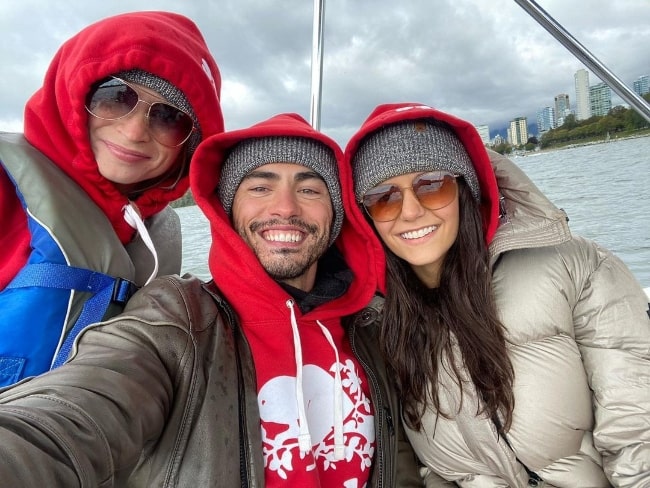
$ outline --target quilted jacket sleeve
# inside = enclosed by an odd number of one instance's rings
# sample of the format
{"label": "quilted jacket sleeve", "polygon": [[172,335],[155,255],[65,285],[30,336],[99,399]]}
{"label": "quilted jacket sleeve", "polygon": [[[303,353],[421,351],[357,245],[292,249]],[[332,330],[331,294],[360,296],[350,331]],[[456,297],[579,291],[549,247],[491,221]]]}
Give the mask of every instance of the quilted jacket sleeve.
{"label": "quilted jacket sleeve", "polygon": [[586,240],[580,240],[582,244],[577,258],[594,265],[583,267],[579,266],[572,269],[584,269],[584,276],[576,276],[579,298],[574,310],[574,323],[576,340],[579,345],[588,379],[593,395],[595,417],[594,436],[595,445],[603,457],[603,467],[611,483],[618,487],[640,488],[650,486],[650,322],[647,298],[642,288],[622,261],[608,251]]}

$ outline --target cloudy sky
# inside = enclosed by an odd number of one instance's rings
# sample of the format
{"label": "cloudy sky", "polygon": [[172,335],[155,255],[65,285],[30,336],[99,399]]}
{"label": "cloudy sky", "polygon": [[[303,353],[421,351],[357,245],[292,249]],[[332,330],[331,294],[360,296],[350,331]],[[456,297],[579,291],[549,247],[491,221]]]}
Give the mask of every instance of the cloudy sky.
{"label": "cloudy sky", "polygon": [[[573,76],[583,65],[513,0],[325,0],[324,56],[320,128],[343,146],[375,106],[381,103],[407,101],[426,103],[469,120],[476,125],[488,124],[492,133],[515,117],[527,116],[532,124],[537,108],[553,104],[555,94],[568,93],[573,107],[575,99]],[[281,112],[297,112],[310,119],[313,0],[106,0],[99,2],[84,0],[24,0],[0,3],[1,60],[0,97],[0,131],[22,131],[23,104],[40,85],[51,58],[62,42],[90,23],[113,14],[135,10],[167,10],[185,14],[199,25],[220,67],[223,80],[222,99],[227,129],[241,128]],[[537,0],[544,9],[629,87],[641,75],[650,74],[650,0]],[[589,75],[592,84],[599,82],[593,74]],[[622,103],[616,95],[613,103]]]}

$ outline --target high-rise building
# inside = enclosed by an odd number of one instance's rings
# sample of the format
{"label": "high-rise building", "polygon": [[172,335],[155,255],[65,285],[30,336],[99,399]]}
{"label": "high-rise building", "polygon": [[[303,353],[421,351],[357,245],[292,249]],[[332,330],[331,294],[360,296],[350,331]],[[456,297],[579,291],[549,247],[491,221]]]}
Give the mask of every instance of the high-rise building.
{"label": "high-rise building", "polygon": [[559,94],[554,97],[555,106],[554,104],[555,112],[555,127],[558,127],[564,124],[565,117],[571,113],[570,103],[568,94]]}
{"label": "high-rise building", "polygon": [[602,82],[590,87],[590,108],[592,116],[604,116],[608,114],[612,107],[611,100],[611,90],[609,86]]}
{"label": "high-rise building", "polygon": [[555,111],[553,107],[547,106],[548,107],[540,108],[537,112],[537,121],[538,131],[540,134],[552,129],[555,128]]}
{"label": "high-rise building", "polygon": [[644,75],[639,77],[636,81],[633,82],[633,88],[635,92],[640,96],[642,96],[650,92],[650,76]]}
{"label": "high-rise building", "polygon": [[490,143],[489,130],[489,126],[487,125],[478,125],[480,126],[475,126],[476,129],[479,134],[484,145],[486,145]]}
{"label": "high-rise building", "polygon": [[524,145],[528,142],[527,117],[518,117],[511,121],[509,126],[508,133],[509,142],[513,145],[518,146]]}
{"label": "high-rise building", "polygon": [[585,69],[581,69],[576,72],[574,76],[576,96],[576,120],[584,120],[591,117],[590,99],[589,97],[590,93],[589,84],[589,72]]}

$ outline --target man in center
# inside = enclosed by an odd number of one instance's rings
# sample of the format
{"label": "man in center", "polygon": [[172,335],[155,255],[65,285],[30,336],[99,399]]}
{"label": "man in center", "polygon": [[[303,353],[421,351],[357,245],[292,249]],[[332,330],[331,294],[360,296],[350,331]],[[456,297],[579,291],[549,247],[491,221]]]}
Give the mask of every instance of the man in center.
{"label": "man in center", "polygon": [[[194,180],[197,201],[212,222],[213,241],[209,261],[213,280],[235,312],[250,348],[255,369],[265,471],[266,486],[318,486],[374,486],[381,477],[385,486],[391,486],[396,475],[396,430],[401,430],[396,399],[388,394],[383,366],[376,353],[375,334],[369,319],[373,313],[352,317],[371,302],[377,285],[369,261],[379,258],[363,225],[363,219],[351,196],[340,188],[338,162],[341,156],[337,145],[323,134],[313,131],[301,117],[286,113],[246,130],[232,132],[215,139],[219,143],[205,146],[196,161],[205,176]],[[209,191],[218,177],[217,195]],[[361,363],[355,352],[364,358]]]}

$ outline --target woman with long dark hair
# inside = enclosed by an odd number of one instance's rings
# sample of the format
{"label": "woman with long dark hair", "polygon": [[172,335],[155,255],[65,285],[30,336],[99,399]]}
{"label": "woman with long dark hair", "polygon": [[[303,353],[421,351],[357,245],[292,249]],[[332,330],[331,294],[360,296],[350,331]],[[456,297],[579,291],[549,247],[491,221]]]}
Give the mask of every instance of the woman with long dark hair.
{"label": "woman with long dark hair", "polygon": [[593,242],[570,234],[565,213],[551,204],[511,160],[487,151],[472,124],[431,108],[411,103],[378,106],[346,147],[346,161],[352,165],[355,193],[385,250],[386,262],[377,264],[385,273],[385,299],[380,344],[401,393],[404,422],[411,442],[426,469],[462,487],[542,486],[567,487],[650,486],[650,324],[647,299],[640,285],[620,259]]}

